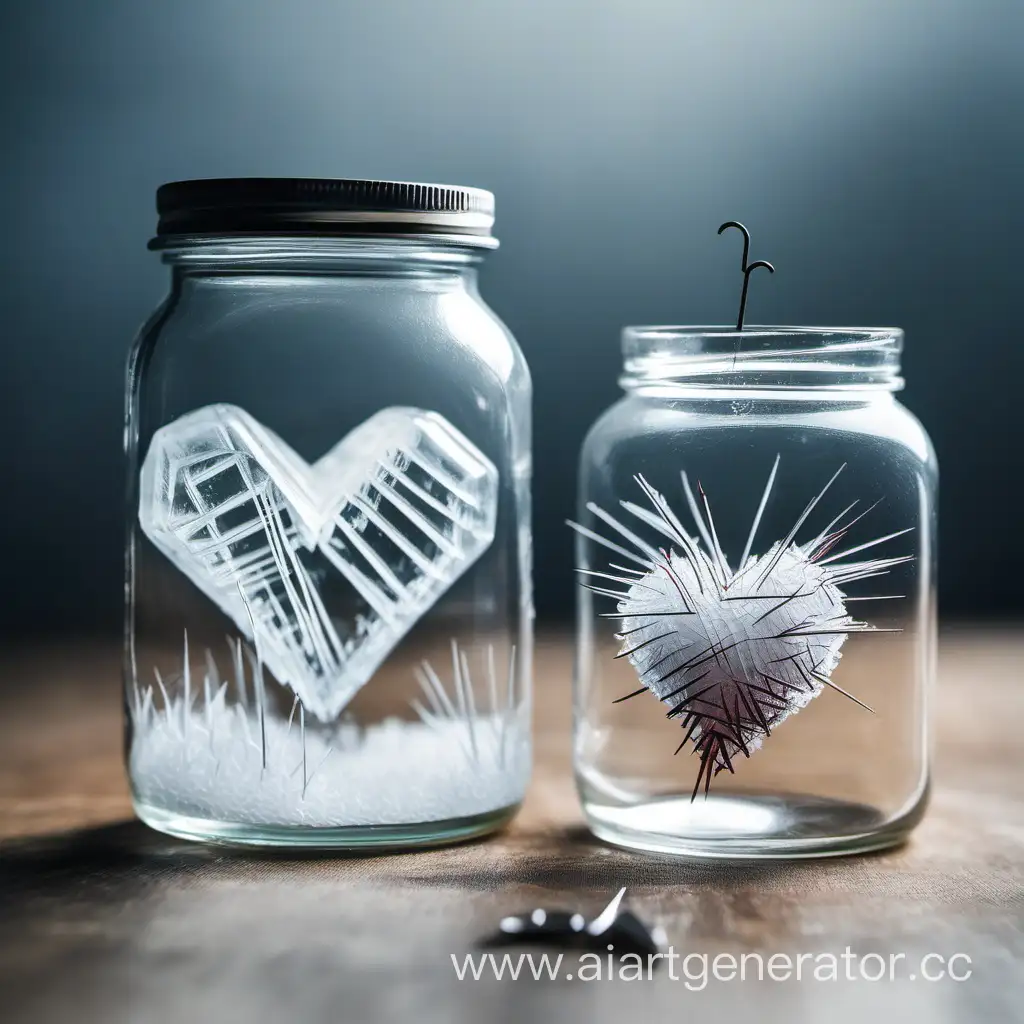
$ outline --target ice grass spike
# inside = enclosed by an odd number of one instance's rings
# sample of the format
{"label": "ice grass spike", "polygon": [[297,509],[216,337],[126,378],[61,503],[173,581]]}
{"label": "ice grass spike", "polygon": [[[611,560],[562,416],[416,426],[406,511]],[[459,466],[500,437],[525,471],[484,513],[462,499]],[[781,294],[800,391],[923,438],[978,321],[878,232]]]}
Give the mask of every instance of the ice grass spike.
{"label": "ice grass spike", "polygon": [[[374,825],[440,820],[491,811],[519,802],[530,770],[530,724],[514,679],[517,662],[514,651],[489,646],[469,649],[451,642],[459,667],[464,714],[428,713],[415,702],[402,708],[403,714],[365,725],[347,716],[328,724],[317,723],[297,698],[281,703],[271,680],[262,685],[258,654],[237,637],[228,637],[225,658],[199,648],[186,636],[177,663],[152,668],[150,678],[132,681],[127,708],[132,726],[130,762],[136,799],[146,806],[169,809],[184,816],[243,823],[318,827]],[[442,700],[458,701],[453,686],[438,681]],[[423,667],[436,679],[440,676],[425,662]]]}

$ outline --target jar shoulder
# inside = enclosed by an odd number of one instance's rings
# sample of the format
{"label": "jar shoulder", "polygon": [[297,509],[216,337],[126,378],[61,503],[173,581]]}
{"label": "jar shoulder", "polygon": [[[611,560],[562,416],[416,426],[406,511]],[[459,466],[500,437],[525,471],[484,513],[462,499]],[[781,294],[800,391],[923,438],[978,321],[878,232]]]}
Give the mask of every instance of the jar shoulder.
{"label": "jar shoulder", "polygon": [[930,437],[921,421],[903,404],[894,400],[892,404],[892,437],[907,449],[917,455],[922,465],[933,475],[937,475],[938,465],[936,453]]}
{"label": "jar shoulder", "polygon": [[454,323],[450,323],[449,327],[461,343],[480,350],[482,356],[498,371],[504,382],[528,394],[532,391],[532,377],[522,349],[512,331],[479,293],[474,289],[463,294],[459,307],[459,319]]}
{"label": "jar shoulder", "polygon": [[825,443],[839,435],[848,436],[854,444],[860,436],[866,444],[900,450],[904,462],[910,461],[930,475],[938,472],[935,450],[924,426],[909,409],[890,395],[864,403],[810,402],[800,404],[792,402],[778,403],[721,400],[698,402],[655,399],[628,394],[602,412],[585,436],[581,456],[584,465],[616,459],[624,451],[636,452],[638,446],[683,445],[701,435],[712,438],[716,432],[785,432],[811,443],[817,435]]}
{"label": "jar shoulder", "polygon": [[373,365],[444,361],[446,357],[460,360],[462,372],[471,372],[474,366],[497,377],[503,385],[529,390],[530,376],[520,347],[509,329],[472,286],[417,282],[359,281],[306,278],[290,282],[255,280],[244,282],[214,279],[177,282],[139,331],[128,357],[130,375],[153,361],[170,366],[219,351],[243,353],[248,361],[286,341],[293,358],[311,357],[318,366],[332,359],[350,366],[361,358]]}

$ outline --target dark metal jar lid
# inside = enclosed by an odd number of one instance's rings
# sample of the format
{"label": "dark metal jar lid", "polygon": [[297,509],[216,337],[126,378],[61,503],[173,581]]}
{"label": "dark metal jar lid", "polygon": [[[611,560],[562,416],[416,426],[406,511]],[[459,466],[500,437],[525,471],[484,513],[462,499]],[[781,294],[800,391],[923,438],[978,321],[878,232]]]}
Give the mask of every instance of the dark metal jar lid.
{"label": "dark metal jar lid", "polygon": [[378,180],[281,178],[225,178],[185,180],[161,185],[157,190],[158,228],[151,247],[162,248],[171,236],[194,235],[274,235],[279,236],[402,235],[448,236],[466,244],[493,247],[494,197],[490,191],[468,187]]}

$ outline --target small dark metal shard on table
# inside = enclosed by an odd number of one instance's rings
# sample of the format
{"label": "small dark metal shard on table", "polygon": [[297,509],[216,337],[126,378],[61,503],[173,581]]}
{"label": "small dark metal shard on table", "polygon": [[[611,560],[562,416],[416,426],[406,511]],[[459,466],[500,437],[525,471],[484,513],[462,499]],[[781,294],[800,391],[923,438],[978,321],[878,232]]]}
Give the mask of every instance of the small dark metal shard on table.
{"label": "small dark metal shard on table", "polygon": [[665,931],[659,926],[649,926],[628,909],[620,912],[619,908],[626,891],[624,886],[596,918],[589,922],[578,912],[537,908],[527,914],[506,917],[501,920],[497,934],[485,940],[487,945],[501,945],[513,943],[543,943],[604,950],[611,945],[617,953],[654,954],[664,952],[667,946]]}

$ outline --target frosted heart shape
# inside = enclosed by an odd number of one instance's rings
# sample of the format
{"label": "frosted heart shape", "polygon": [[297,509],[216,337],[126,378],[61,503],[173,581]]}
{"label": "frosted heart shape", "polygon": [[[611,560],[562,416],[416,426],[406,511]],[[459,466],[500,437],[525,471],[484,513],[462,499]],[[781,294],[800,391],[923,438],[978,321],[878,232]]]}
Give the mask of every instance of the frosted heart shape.
{"label": "frosted heart shape", "polygon": [[312,465],[241,408],[219,403],[190,412],[156,431],[141,469],[139,518],[142,529],[157,548],[230,617],[278,680],[292,688],[308,711],[325,721],[335,718],[419,619],[484,552],[494,539],[498,483],[497,468],[440,414],[412,408],[390,407],[372,415]]}

